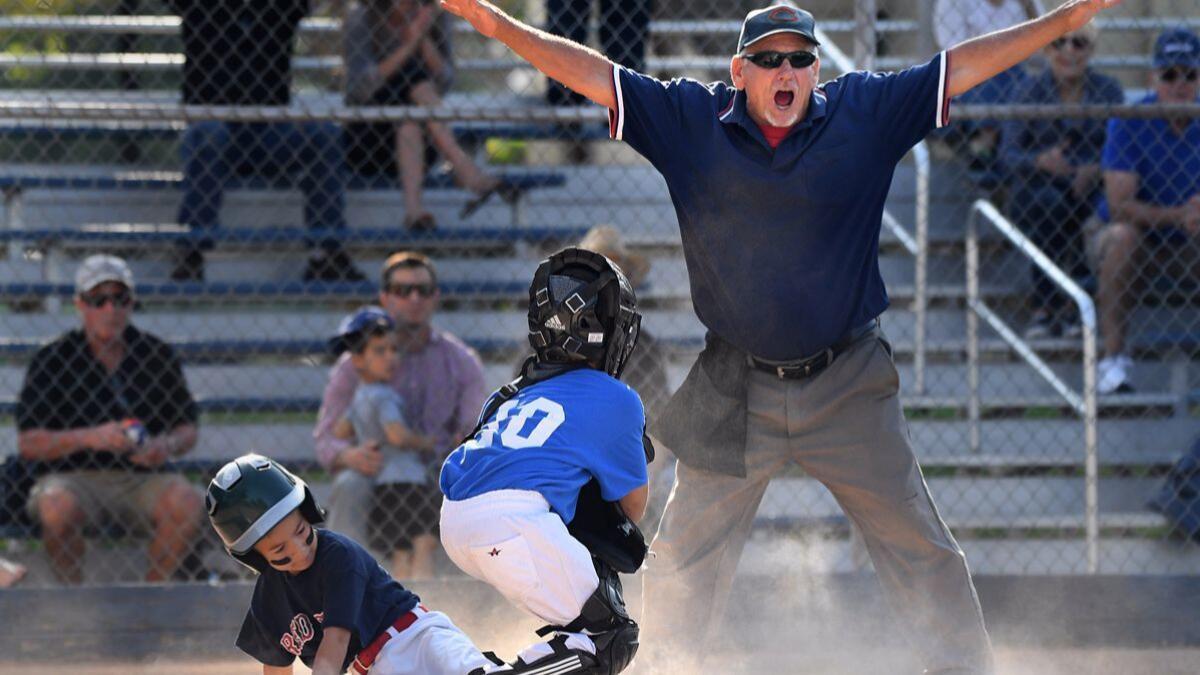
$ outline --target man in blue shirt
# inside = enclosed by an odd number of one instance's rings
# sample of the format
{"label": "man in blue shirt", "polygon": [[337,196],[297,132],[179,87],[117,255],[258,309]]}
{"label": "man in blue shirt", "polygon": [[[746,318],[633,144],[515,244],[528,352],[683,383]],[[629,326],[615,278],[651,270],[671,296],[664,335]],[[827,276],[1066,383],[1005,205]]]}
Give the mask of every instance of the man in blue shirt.
{"label": "man in blue shirt", "polygon": [[[1093,240],[1092,254],[1099,272],[1098,303],[1100,327],[1104,342],[1104,356],[1098,364],[1098,391],[1104,394],[1133,392],[1131,377],[1133,362],[1126,350],[1127,319],[1134,306],[1137,288],[1160,270],[1176,276],[1200,272],[1199,235],[1200,231],[1200,121],[1186,116],[1164,119],[1110,119],[1102,160],[1106,196],[1098,208],[1098,218],[1106,224]],[[1140,102],[1165,104],[1200,102],[1200,38],[1187,29],[1179,28],[1163,32],[1156,41],[1153,58],[1153,91]]]}
{"label": "man in blue shirt", "polygon": [[[480,33],[501,41],[544,73],[610,110],[610,132],[646,157],[665,177],[677,213],[696,313],[709,330],[706,349],[652,431],[679,459],[676,483],[653,547],[657,555],[648,566],[644,595],[647,646],[677,654],[702,654],[726,606],[731,580],[759,503],[770,479],[794,461],[827,486],[861,531],[884,588],[931,670],[988,671],[990,644],[962,552],[936,512],[909,443],[890,346],[878,331],[877,318],[889,304],[878,266],[878,242],[883,206],[897,161],[931,130],[947,123],[948,101],[1025,59],[1119,0],[1072,0],[1036,20],[967,41],[899,74],[850,73],[819,87],[818,39],[812,15],[782,4],[748,13],[730,67],[732,85],[679,79],[665,83],[617,66],[592,50],[523,25],[484,0],[442,0],[448,10],[467,19]],[[699,672],[677,664],[671,672]]]}

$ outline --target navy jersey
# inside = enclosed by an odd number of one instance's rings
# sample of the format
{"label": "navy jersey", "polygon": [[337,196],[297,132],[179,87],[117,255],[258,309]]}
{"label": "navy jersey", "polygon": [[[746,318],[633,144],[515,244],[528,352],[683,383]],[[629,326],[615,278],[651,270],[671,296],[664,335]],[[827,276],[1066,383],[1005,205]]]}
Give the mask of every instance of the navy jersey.
{"label": "navy jersey", "polygon": [[352,540],[335,532],[317,529],[318,544],[314,562],[308,569],[298,574],[282,572],[269,567],[260,570],[251,603],[237,640],[237,646],[263,664],[281,667],[291,665],[296,657],[311,668],[326,627],[349,629],[351,636],[343,667],[345,671],[360,650],[416,605],[420,599],[393,579],[364,549]]}
{"label": "navy jersey", "polygon": [[645,421],[641,400],[629,386],[603,372],[587,368],[573,370],[522,389],[516,397],[504,403],[475,436],[454,450],[443,465],[440,481],[441,490],[450,500],[462,500],[500,489],[520,489],[542,493],[553,511],[568,523],[573,519],[580,489],[593,477],[599,482],[603,499],[614,502],[647,483],[647,471],[642,440]]}
{"label": "navy jersey", "polygon": [[882,214],[898,160],[935,127],[946,124],[948,55],[941,55],[897,74],[848,73],[812,91],[807,114],[774,149],[748,113],[746,94],[720,82],[708,86],[687,78],[663,82],[615,65],[610,132],[648,159],[665,179],[678,219],[695,313],[705,326],[743,351],[765,359],[787,360],[815,354],[886,310],[889,302],[877,260]]}

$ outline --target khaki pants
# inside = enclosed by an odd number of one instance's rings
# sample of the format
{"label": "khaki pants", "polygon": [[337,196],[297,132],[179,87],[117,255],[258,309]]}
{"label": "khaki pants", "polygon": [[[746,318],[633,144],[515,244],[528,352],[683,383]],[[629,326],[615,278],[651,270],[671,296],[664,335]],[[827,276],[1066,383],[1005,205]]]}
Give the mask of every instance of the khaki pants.
{"label": "khaki pants", "polygon": [[120,470],[86,470],[82,471],[49,474],[38,480],[33,487],[27,508],[32,518],[40,523],[37,505],[40,495],[52,488],[64,489],[76,497],[86,520],[84,526],[94,529],[114,520],[135,534],[151,534],[159,498],[165,490],[176,484],[187,486],[187,481],[179,474],[142,473]]}
{"label": "khaki pants", "polygon": [[726,609],[732,580],[759,505],[769,481],[794,461],[827,487],[859,530],[888,598],[929,669],[960,667],[973,672],[988,672],[991,667],[991,646],[964,556],[936,510],[912,450],[898,394],[899,380],[887,345],[874,336],[850,347],[825,372],[806,380],[784,380],[758,371],[749,372],[746,479],[711,472],[678,463],[676,481],[644,575],[643,648],[668,653],[696,653],[716,641],[716,631]]}

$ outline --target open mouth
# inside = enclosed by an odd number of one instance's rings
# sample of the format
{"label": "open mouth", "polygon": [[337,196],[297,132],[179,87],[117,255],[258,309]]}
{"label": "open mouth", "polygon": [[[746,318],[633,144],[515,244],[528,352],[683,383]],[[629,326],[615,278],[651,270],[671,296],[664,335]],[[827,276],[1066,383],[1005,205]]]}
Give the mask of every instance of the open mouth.
{"label": "open mouth", "polygon": [[777,91],[774,95],[774,102],[777,107],[781,109],[785,109],[791,106],[794,101],[795,93],[790,91]]}

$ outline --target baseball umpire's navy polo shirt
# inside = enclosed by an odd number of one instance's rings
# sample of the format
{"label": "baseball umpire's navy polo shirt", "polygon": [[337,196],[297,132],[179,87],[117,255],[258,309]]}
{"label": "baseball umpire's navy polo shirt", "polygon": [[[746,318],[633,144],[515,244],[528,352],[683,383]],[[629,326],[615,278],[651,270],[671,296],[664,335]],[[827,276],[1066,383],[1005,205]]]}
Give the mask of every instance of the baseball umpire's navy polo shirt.
{"label": "baseball umpire's navy polo shirt", "polygon": [[612,76],[617,109],[610,111],[610,135],[626,141],[664,175],[678,216],[696,314],[711,331],[748,353],[765,359],[784,360],[813,355],[888,308],[888,299],[878,267],[878,241],[884,204],[897,161],[931,130],[948,122],[948,99],[945,92],[947,57],[943,52],[927,63],[895,74],[849,73],[814,90],[806,116],[773,151],[746,109],[746,95],[721,82],[707,85],[686,78],[663,82],[615,65]]}

